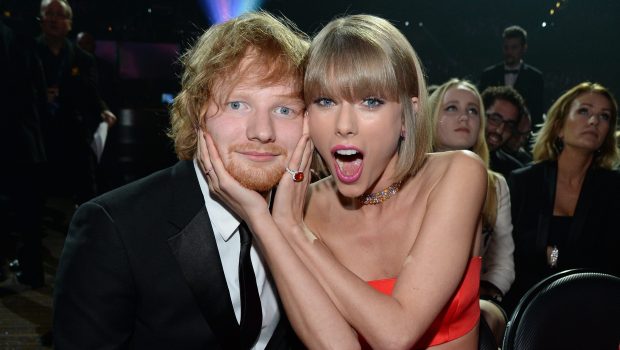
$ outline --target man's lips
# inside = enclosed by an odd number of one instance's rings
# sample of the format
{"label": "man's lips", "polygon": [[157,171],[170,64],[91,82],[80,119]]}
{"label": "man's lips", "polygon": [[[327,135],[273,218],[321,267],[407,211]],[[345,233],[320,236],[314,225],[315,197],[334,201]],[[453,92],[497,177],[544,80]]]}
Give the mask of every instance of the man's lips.
{"label": "man's lips", "polygon": [[496,144],[500,144],[501,142],[501,136],[495,133],[488,133],[486,139],[488,144],[489,143]]}
{"label": "man's lips", "polygon": [[237,151],[238,154],[240,154],[246,158],[252,160],[252,161],[263,162],[270,161],[276,158],[281,154],[277,153],[267,152],[255,151]]}

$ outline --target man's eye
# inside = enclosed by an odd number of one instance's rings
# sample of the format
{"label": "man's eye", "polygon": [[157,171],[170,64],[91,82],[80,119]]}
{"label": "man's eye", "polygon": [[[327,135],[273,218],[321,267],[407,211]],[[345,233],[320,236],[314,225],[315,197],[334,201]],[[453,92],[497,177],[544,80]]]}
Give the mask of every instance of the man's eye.
{"label": "man's eye", "polygon": [[294,115],[294,110],[288,107],[284,106],[280,106],[275,109],[275,113],[284,116],[290,116]]}
{"label": "man's eye", "polygon": [[229,107],[234,110],[237,110],[241,108],[241,102],[237,101],[233,101],[228,103]]}

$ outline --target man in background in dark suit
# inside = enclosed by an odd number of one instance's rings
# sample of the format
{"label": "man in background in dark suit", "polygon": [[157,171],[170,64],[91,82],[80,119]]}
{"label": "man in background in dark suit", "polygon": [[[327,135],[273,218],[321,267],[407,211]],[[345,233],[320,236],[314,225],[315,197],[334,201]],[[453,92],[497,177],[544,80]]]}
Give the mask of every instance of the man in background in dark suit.
{"label": "man in background in dark suit", "polygon": [[97,83],[97,70],[94,58],[66,38],[71,29],[73,13],[71,8],[65,0],[42,0],[40,7],[41,34],[36,43],[37,57],[44,73],[43,92],[45,101],[40,107],[41,124],[48,158],[48,166],[46,170],[46,177],[49,181],[47,189],[60,195],[70,194],[78,205],[91,198],[97,193],[95,179],[95,156],[90,146],[94,132],[103,120],[111,127],[116,121],[116,117],[110,110],[99,94]]}
{"label": "man in background in dark suit", "polygon": [[196,161],[199,129],[208,132],[221,150],[223,161],[229,172],[246,187],[267,196],[285,173],[285,168],[302,134],[304,106],[302,95],[303,77],[303,62],[308,46],[307,38],[292,26],[262,12],[246,14],[208,29],[182,58],[185,69],[182,78],[182,89],[173,102],[170,134],[180,161],[175,165],[89,201],[78,209],[72,221],[60,261],[54,292],[54,339],[57,349],[282,349],[299,348],[299,343],[279,305],[274,283],[264,263],[260,249],[251,243],[251,233],[234,210],[211,195],[205,178]]}
{"label": "man in background in dark suit", "polygon": [[504,29],[503,34],[503,53],[504,61],[484,69],[481,76],[479,87],[481,92],[489,86],[500,86],[502,85],[511,86],[521,94],[530,113],[534,129],[543,122],[544,104],[543,93],[544,95],[544,83],[541,71],[534,67],[524,62],[523,58],[528,49],[527,40],[527,33],[522,27],[514,25]]}

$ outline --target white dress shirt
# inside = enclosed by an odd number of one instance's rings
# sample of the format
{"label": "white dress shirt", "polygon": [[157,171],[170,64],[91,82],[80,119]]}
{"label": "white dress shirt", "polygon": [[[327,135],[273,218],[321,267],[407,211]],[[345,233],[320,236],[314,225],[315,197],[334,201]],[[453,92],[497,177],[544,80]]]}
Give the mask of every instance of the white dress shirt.
{"label": "white dress shirt", "polygon": [[[239,266],[240,240],[238,232],[240,220],[218,201],[211,197],[206,180],[195,159],[194,166],[205,202],[215,237],[229,292],[237,321],[240,322],[241,310],[238,270]],[[275,287],[265,267],[259,251],[252,245],[250,254],[262,306],[262,326],[260,336],[252,349],[261,350],[265,349],[280,319],[280,314],[275,293]]]}
{"label": "white dress shirt", "polygon": [[497,207],[497,214],[495,224],[488,240],[484,240],[483,249],[483,262],[481,280],[487,281],[495,285],[504,295],[508,292],[515,278],[514,257],[513,259],[514,245],[514,241],[512,236],[513,224],[512,226],[510,195],[508,186],[504,177],[498,174],[496,183]]}
{"label": "white dress shirt", "polygon": [[[505,85],[507,86],[514,87],[515,84],[518,77],[518,73],[505,73],[504,76]],[[505,65],[504,64],[504,69],[507,70],[515,70],[520,71],[522,63],[522,60],[517,66],[513,67],[509,67]]]}

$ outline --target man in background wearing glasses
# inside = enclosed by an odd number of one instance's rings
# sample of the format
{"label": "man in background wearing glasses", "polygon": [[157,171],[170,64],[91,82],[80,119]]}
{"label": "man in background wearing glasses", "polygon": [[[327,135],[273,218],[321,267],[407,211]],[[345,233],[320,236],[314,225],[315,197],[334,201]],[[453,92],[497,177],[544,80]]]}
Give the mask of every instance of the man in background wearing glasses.
{"label": "man in background wearing glasses", "polygon": [[487,119],[486,128],[486,139],[490,154],[490,168],[494,171],[501,173],[505,178],[509,177],[511,171],[524,166],[524,164],[501,149],[516,131],[521,119],[525,112],[525,105],[522,96],[514,89],[508,86],[496,86],[485,89],[482,93],[482,97]]}

